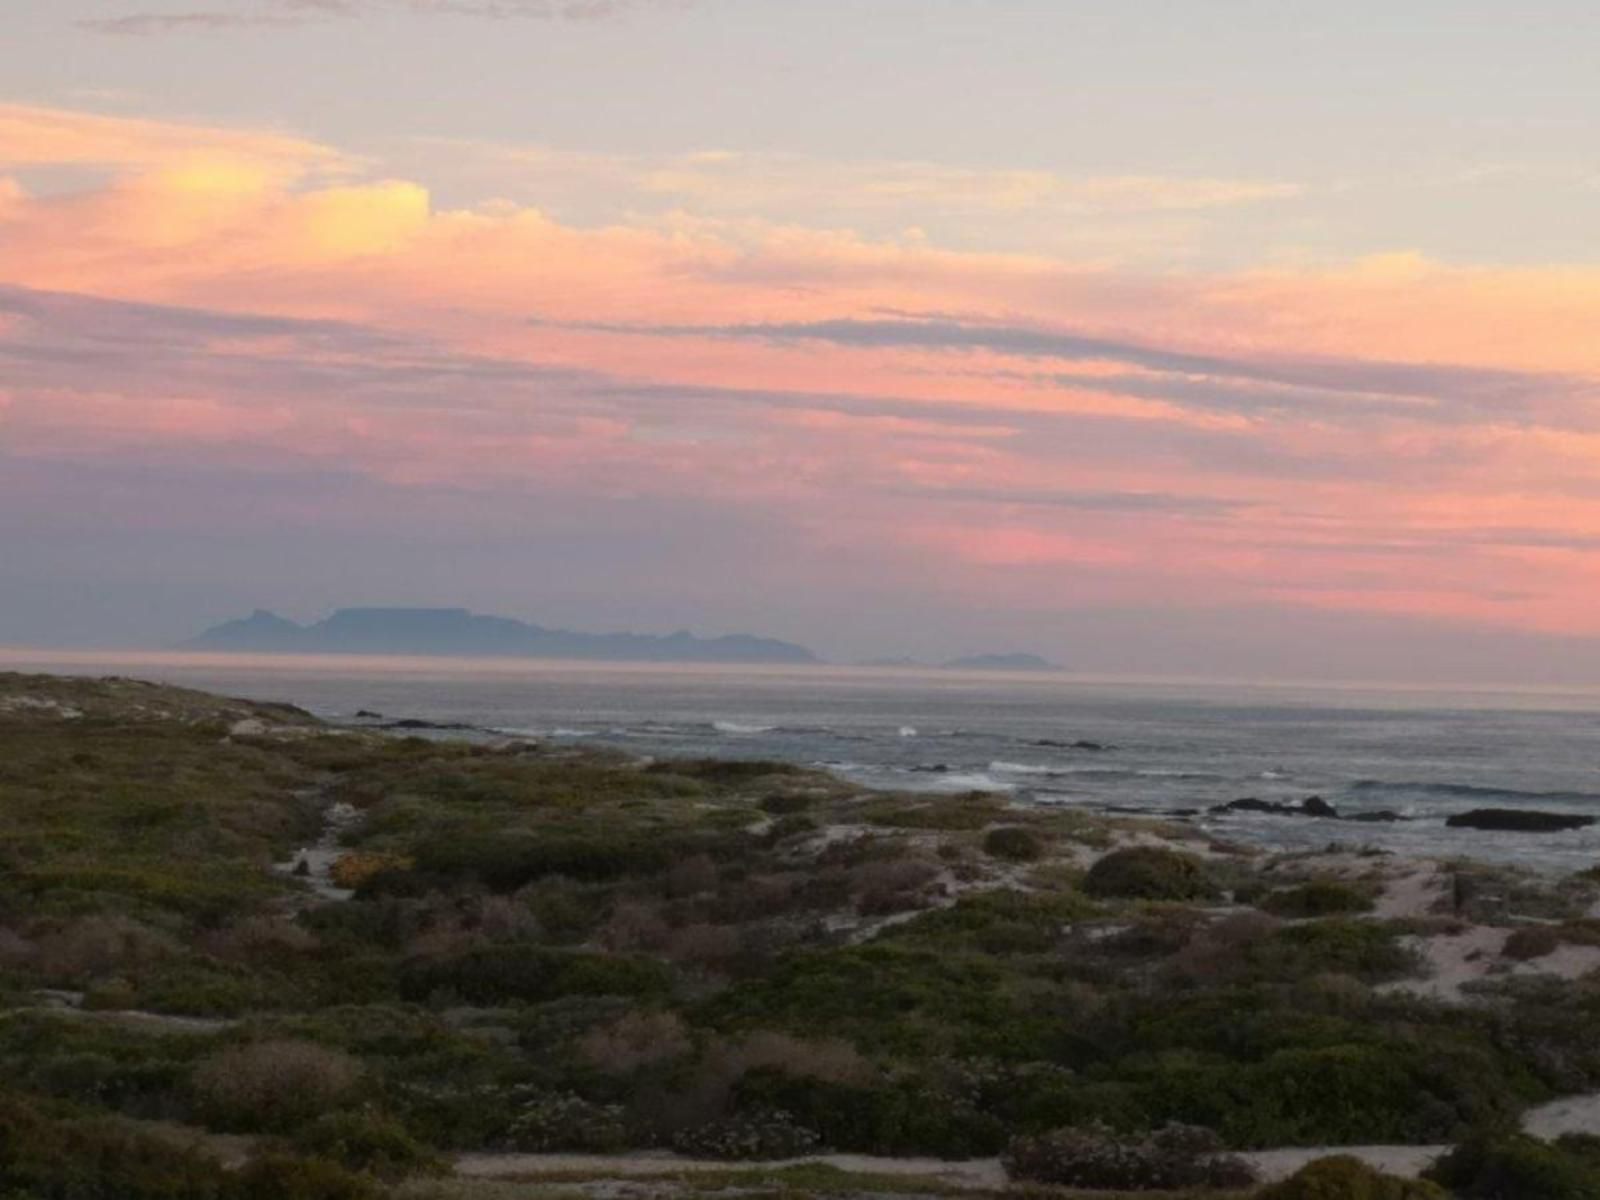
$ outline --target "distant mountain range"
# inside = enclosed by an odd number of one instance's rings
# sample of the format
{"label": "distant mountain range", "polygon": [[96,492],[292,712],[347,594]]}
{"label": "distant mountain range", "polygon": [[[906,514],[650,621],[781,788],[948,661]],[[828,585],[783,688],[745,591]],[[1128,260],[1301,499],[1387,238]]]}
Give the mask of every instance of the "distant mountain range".
{"label": "distant mountain range", "polygon": [[478,656],[653,662],[809,664],[820,660],[806,647],[774,639],[745,635],[699,638],[685,631],[663,636],[628,633],[595,634],[545,628],[513,619],[473,614],[466,609],[346,608],[315,624],[301,625],[264,610],[221,624],[182,644],[183,649],[248,652]]}

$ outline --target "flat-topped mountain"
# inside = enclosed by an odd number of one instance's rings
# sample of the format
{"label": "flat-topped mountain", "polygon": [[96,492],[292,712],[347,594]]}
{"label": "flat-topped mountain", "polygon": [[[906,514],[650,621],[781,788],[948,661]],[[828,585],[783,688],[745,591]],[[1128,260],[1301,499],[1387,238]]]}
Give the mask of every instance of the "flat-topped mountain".
{"label": "flat-topped mountain", "polygon": [[510,618],[480,615],[458,608],[347,608],[311,625],[302,625],[263,610],[214,627],[181,645],[185,649],[258,652],[484,656],[659,662],[807,664],[819,661],[808,648],[780,640],[741,634],[702,639],[683,631],[664,636],[630,633],[589,633],[546,628]]}

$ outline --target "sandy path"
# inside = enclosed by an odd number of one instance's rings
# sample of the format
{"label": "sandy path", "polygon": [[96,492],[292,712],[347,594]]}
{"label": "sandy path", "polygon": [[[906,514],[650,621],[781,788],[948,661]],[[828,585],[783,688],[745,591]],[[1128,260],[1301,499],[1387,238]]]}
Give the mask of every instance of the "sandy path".
{"label": "sandy path", "polygon": [[[928,1180],[978,1190],[1003,1190],[1010,1182],[998,1158],[951,1161],[923,1158],[892,1158],[863,1155],[821,1155],[793,1160],[766,1162],[729,1162],[684,1159],[670,1154],[645,1154],[621,1156],[535,1155],[468,1155],[456,1161],[457,1174],[472,1178],[512,1179],[572,1175],[592,1175],[629,1178],[774,1170],[806,1164],[824,1164],[850,1173]],[[1443,1146],[1369,1146],[1328,1148],[1294,1148],[1241,1154],[1259,1171],[1264,1183],[1285,1179],[1311,1161],[1332,1154],[1351,1155],[1389,1173],[1415,1177],[1448,1148]]]}
{"label": "sandy path", "polygon": [[[580,1175],[619,1178],[772,1170],[806,1164],[822,1164],[853,1173],[930,1180],[974,1190],[1004,1190],[1009,1182],[998,1158],[950,1161],[927,1158],[892,1158],[863,1155],[822,1155],[776,1162],[730,1162],[686,1159],[672,1154],[642,1153],[616,1156],[594,1155],[474,1154],[457,1159],[456,1172],[465,1177],[491,1179],[523,1179],[567,1175]],[[1386,1173],[1416,1178],[1449,1147],[1441,1145],[1391,1146],[1300,1147],[1250,1152],[1239,1155],[1257,1169],[1265,1183],[1285,1179],[1311,1161],[1331,1155],[1353,1156]],[[1573,1132],[1600,1133],[1600,1094],[1565,1098],[1527,1112],[1523,1126],[1534,1135],[1546,1139]]]}
{"label": "sandy path", "polygon": [[274,871],[295,878],[306,884],[318,898],[332,902],[343,902],[351,899],[355,892],[338,886],[333,880],[332,869],[345,852],[342,845],[342,835],[362,820],[362,814],[350,804],[334,803],[325,810],[323,830],[319,839],[313,846],[302,848],[286,862],[274,864]]}

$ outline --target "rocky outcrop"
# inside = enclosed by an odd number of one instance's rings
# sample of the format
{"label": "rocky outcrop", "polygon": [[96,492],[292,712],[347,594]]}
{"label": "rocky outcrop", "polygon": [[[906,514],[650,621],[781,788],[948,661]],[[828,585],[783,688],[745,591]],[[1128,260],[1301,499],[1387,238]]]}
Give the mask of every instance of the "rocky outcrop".
{"label": "rocky outcrop", "polygon": [[1245,813],[1297,817],[1309,817],[1340,820],[1340,815],[1335,808],[1320,796],[1312,796],[1298,803],[1267,801],[1252,797],[1244,798],[1214,806],[1208,811],[1215,815]]}
{"label": "rocky outcrop", "polygon": [[1330,803],[1320,796],[1311,796],[1297,803],[1269,801],[1249,797],[1214,806],[1207,811],[1213,815],[1226,815],[1243,813],[1289,817],[1304,817],[1360,823],[1383,823],[1403,821],[1409,818],[1392,810],[1372,810],[1346,814],[1340,812]]}
{"label": "rocky outcrop", "polygon": [[1454,828],[1467,828],[1490,831],[1523,832],[1560,832],[1593,826],[1598,818],[1578,814],[1526,809],[1483,808],[1455,814],[1448,818],[1446,824]]}

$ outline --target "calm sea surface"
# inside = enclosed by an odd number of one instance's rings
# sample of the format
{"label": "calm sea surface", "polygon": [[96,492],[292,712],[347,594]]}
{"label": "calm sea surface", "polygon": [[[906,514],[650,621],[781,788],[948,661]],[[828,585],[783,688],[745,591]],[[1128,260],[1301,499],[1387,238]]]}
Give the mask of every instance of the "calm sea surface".
{"label": "calm sea surface", "polygon": [[1546,836],[1447,829],[1447,815],[1477,807],[1523,807],[1600,815],[1600,691],[1431,691],[1371,688],[1089,680],[1070,676],[816,668],[734,668],[445,660],[59,653],[0,650],[0,668],[131,675],[253,698],[293,702],[329,719],[352,720],[357,710],[473,726],[510,735],[613,746],[648,755],[771,758],[828,768],[871,786],[949,792],[997,788],[1028,804],[1147,810],[1200,809],[1242,797],[1294,801],[1318,794],[1347,814],[1390,809],[1408,818],[1388,825],[1259,816],[1196,817],[1221,836],[1273,846],[1373,845],[1403,852],[1457,854],[1568,871],[1600,863],[1600,827]]}

